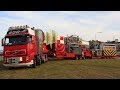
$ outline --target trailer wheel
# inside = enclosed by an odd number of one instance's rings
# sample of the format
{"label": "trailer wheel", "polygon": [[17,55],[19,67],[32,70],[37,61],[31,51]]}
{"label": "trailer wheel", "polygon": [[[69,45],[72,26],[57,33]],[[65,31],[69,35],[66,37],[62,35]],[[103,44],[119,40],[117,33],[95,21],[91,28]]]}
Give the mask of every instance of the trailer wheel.
{"label": "trailer wheel", "polygon": [[46,61],[45,57],[43,60],[43,63],[47,62]]}
{"label": "trailer wheel", "polygon": [[82,60],[82,56],[79,56],[79,60]]}
{"label": "trailer wheel", "polygon": [[41,65],[42,64],[42,60],[41,58],[39,64]]}
{"label": "trailer wheel", "polygon": [[34,58],[32,66],[34,68],[36,68],[36,59]]}
{"label": "trailer wheel", "polygon": [[86,58],[87,57],[83,57],[81,58],[85,60]]}
{"label": "trailer wheel", "polygon": [[78,60],[79,59],[78,56],[75,56],[75,60]]}
{"label": "trailer wheel", "polygon": [[48,61],[47,55],[44,55],[42,59],[42,63],[44,63]]}
{"label": "trailer wheel", "polygon": [[93,59],[92,55],[90,58],[91,59]]}
{"label": "trailer wheel", "polygon": [[48,57],[46,55],[46,63],[48,61]]}
{"label": "trailer wheel", "polygon": [[45,63],[46,59],[45,58],[45,54],[42,58],[42,63]]}

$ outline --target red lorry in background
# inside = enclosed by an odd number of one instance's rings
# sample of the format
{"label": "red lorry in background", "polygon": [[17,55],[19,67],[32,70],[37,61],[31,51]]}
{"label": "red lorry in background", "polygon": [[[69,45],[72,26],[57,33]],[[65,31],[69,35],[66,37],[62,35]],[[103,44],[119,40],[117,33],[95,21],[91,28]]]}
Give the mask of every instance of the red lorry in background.
{"label": "red lorry in background", "polygon": [[91,50],[86,47],[87,46],[82,45],[81,47],[83,52],[84,52],[84,59],[89,59],[87,58],[92,59],[93,59],[93,54]]}

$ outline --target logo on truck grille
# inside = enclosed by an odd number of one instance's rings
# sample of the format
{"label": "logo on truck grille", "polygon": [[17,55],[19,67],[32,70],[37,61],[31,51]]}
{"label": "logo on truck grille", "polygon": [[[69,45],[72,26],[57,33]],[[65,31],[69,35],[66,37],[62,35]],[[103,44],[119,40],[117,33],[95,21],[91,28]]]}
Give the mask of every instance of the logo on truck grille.
{"label": "logo on truck grille", "polygon": [[11,51],[7,51],[6,50],[5,55],[9,56],[14,55],[25,55],[26,54],[26,50],[24,49],[20,50]]}
{"label": "logo on truck grille", "polygon": [[13,53],[14,55],[18,54],[18,51],[16,51]]}

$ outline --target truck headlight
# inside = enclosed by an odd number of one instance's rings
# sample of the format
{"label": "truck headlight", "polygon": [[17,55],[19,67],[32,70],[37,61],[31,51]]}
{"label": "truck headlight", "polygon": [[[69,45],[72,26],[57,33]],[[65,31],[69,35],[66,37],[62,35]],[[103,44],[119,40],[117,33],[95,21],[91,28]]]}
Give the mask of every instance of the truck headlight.
{"label": "truck headlight", "polygon": [[7,64],[9,63],[9,60],[6,58],[4,58],[4,63]]}

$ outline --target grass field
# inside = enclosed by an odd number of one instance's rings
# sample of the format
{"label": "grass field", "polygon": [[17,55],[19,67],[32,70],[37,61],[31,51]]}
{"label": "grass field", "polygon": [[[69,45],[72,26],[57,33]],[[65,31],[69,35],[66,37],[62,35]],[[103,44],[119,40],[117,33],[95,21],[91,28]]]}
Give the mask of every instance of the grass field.
{"label": "grass field", "polygon": [[49,61],[41,65],[36,67],[37,68],[18,68],[10,70],[2,66],[2,62],[0,62],[0,79],[120,79],[120,59],[108,59],[110,60],[104,59],[98,60],[94,59],[96,60],[77,60],[79,61],[71,60],[63,60]]}
{"label": "grass field", "polygon": [[3,56],[1,54],[0,57],[0,61],[3,60]]}

